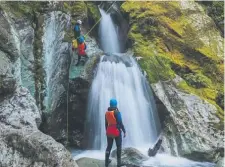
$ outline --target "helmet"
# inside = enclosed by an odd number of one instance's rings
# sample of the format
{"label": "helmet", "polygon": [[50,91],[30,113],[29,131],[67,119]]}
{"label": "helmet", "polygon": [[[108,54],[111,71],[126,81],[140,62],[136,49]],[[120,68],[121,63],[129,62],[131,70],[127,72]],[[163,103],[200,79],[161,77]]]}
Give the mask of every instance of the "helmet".
{"label": "helmet", "polygon": [[82,23],[82,21],[81,20],[77,20],[77,23],[81,25]]}
{"label": "helmet", "polygon": [[110,102],[110,107],[117,107],[117,100],[115,99],[111,99]]}

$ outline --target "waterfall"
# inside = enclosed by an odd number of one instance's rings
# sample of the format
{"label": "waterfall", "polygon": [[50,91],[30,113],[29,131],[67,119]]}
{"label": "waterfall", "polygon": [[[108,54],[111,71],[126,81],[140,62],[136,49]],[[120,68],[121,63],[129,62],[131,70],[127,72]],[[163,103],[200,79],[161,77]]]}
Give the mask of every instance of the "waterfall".
{"label": "waterfall", "polygon": [[[158,139],[161,129],[159,120],[153,95],[146,78],[142,73],[140,68],[134,58],[129,53],[123,54],[115,53],[119,51],[114,47],[119,43],[115,31],[111,18],[101,10],[102,18],[100,28],[100,33],[104,38],[100,37],[103,50],[109,53],[100,58],[100,62],[98,65],[94,80],[93,80],[89,94],[87,118],[86,123],[86,134],[87,132],[86,140],[89,140],[88,147],[93,149],[77,153],[74,159],[79,159],[83,157],[89,157],[104,160],[106,147],[105,116],[111,98],[116,98],[118,102],[118,108],[121,113],[124,125],[127,132],[127,137],[122,139],[123,147],[133,147],[139,149],[146,157],[148,148],[153,146]],[[214,163],[200,162],[196,162],[180,157],[174,157],[164,153],[160,153],[139,165],[143,166],[168,167],[213,167]],[[109,38],[110,34],[114,34],[113,38]]]}
{"label": "waterfall", "polygon": [[97,73],[93,81],[89,97],[88,115],[88,119],[90,131],[90,138],[92,138],[92,142],[91,144],[92,148],[104,150],[106,148],[105,123],[105,113],[109,106],[109,102],[111,98],[116,98],[118,101],[118,108],[121,112],[123,118],[123,122],[125,126],[127,133],[127,138],[123,140],[124,146],[136,147],[147,146],[149,147],[156,142],[160,131],[160,125],[153,98],[147,82],[134,59],[130,56],[115,56],[105,56],[101,58],[101,61],[98,67]]}
{"label": "waterfall", "polygon": [[117,53],[115,52],[119,53],[120,52],[120,48],[118,39],[116,31],[116,29],[111,18],[110,14],[107,14],[103,9],[99,9],[102,16],[99,29],[100,40],[101,46],[104,52]]}
{"label": "waterfall", "polygon": [[106,148],[105,123],[105,113],[109,105],[110,98],[116,98],[118,101],[118,108],[121,112],[127,133],[127,137],[124,141],[124,146],[137,147],[153,145],[156,141],[160,132],[160,125],[153,98],[151,97],[152,93],[149,87],[146,79],[141,72],[139,67],[134,59],[129,55],[112,55],[114,53],[119,51],[119,44],[116,32],[110,15],[105,13],[101,8],[100,10],[102,17],[100,27],[101,41],[104,52],[110,52],[111,56],[106,56],[102,57],[97,70],[97,73],[93,81],[89,95],[88,112],[88,122],[87,129],[89,132],[89,136],[92,140],[89,142],[89,146],[94,149],[104,150]]}
{"label": "waterfall", "polygon": [[67,62],[69,54],[66,55],[68,56],[62,55],[64,51],[68,49],[68,45],[67,47],[62,41],[64,37],[64,29],[69,18],[69,16],[62,13],[58,11],[54,11],[45,15],[44,33],[43,38],[43,47],[44,67],[46,75],[45,78],[46,85],[46,89],[45,106],[47,107],[47,111],[52,111],[55,106],[57,102],[57,98],[59,98],[59,94],[64,91],[64,87],[61,85],[61,81],[66,72],[65,67],[65,61]]}

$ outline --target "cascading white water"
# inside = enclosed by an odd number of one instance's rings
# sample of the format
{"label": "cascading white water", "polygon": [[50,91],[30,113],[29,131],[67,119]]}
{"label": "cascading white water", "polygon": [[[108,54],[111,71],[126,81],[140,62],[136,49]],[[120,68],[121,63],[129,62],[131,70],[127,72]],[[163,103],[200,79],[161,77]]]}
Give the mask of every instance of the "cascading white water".
{"label": "cascading white water", "polygon": [[[118,107],[121,112],[124,124],[127,131],[127,137],[123,139],[123,147],[129,146],[137,148],[145,155],[147,156],[147,150],[157,139],[160,132],[160,126],[153,96],[147,81],[133,57],[128,55],[118,56],[110,54],[112,56],[104,56],[102,57],[98,66],[97,72],[92,84],[89,95],[88,108],[87,125],[86,129],[89,136],[85,136],[89,139],[89,147],[96,150],[80,152],[73,159],[78,159],[84,157],[89,157],[104,160],[104,152],[106,148],[105,122],[105,113],[109,105],[109,100],[115,97],[118,101]],[[176,157],[166,154],[158,154],[154,157],[151,157],[141,165],[147,166],[162,167],[212,167],[216,164],[204,162],[196,162],[180,157]],[[101,30],[104,29],[106,30],[99,33],[106,36],[112,32],[110,32],[111,28],[106,29],[104,26],[109,26],[109,22],[101,23]],[[106,41],[100,41],[108,46],[102,49],[106,52],[115,53],[116,49],[111,49],[112,43],[104,43]],[[102,15],[102,21],[103,20],[110,15]],[[114,42],[118,44],[115,37]],[[113,22],[109,16],[109,18],[111,23]],[[108,51],[107,47],[111,48]],[[101,40],[105,39],[100,37]]]}
{"label": "cascading white water", "polygon": [[[90,136],[93,140],[92,147],[95,149],[99,149],[103,150],[106,148],[105,131],[105,113],[109,106],[109,102],[111,98],[116,98],[118,101],[118,108],[121,112],[123,119],[124,124],[127,132],[127,137],[124,141],[124,146],[139,147],[146,145],[149,147],[150,145],[155,143],[158,137],[160,130],[160,126],[154,102],[150,100],[152,95],[147,82],[134,59],[130,56],[122,56],[124,57],[116,56],[106,56],[102,57],[101,61],[98,67],[97,73],[92,85],[89,98],[89,107],[88,111],[89,115],[88,119],[90,123],[90,127],[92,127]],[[113,62],[109,61],[110,58]],[[124,63],[124,59],[126,62]]]}
{"label": "cascading white water", "polygon": [[[152,95],[147,82],[134,59],[130,56],[124,56],[113,55],[102,57],[101,61],[98,67],[97,73],[93,82],[92,85],[89,96],[88,111],[88,118],[89,126],[88,124],[89,136],[92,140],[89,146],[94,149],[104,150],[106,146],[105,133],[105,113],[109,105],[110,98],[116,98],[118,101],[118,107],[122,114],[127,133],[127,137],[124,141],[124,146],[139,147],[144,145],[148,145],[148,147],[156,142],[160,131],[160,126],[153,98],[149,97]],[[106,52],[114,53],[119,51],[118,40],[114,25],[110,16],[101,9],[102,19],[100,25],[101,42],[103,45],[103,50]]]}
{"label": "cascading white water", "polygon": [[118,53],[120,52],[120,48],[118,39],[116,31],[116,29],[111,18],[110,14],[107,14],[103,9],[99,9],[102,16],[99,29],[100,39],[101,46],[103,50],[103,51],[113,53]]}

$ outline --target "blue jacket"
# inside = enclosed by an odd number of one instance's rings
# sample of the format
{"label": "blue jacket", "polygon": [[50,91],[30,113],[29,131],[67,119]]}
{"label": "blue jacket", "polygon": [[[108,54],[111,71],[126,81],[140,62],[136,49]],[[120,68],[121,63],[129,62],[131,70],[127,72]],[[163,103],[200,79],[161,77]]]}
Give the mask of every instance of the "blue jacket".
{"label": "blue jacket", "polygon": [[80,25],[79,24],[75,24],[74,29],[74,31],[79,33],[80,31]]}

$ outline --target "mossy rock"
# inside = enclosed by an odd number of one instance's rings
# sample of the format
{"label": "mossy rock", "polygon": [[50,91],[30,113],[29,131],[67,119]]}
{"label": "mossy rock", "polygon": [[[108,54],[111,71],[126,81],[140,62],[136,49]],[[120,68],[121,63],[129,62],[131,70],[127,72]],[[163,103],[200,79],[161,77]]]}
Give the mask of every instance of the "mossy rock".
{"label": "mossy rock", "polygon": [[80,19],[81,19],[85,18],[87,13],[87,9],[86,4],[82,1],[73,1],[71,2],[65,2],[63,3],[64,7],[64,9],[63,7],[64,12],[68,13],[69,12],[72,16],[73,17],[80,17]]}
{"label": "mossy rock", "polygon": [[94,3],[95,2],[86,2],[87,7],[88,11],[88,17],[90,17],[94,20],[95,24],[101,17],[101,15],[98,8]]}
{"label": "mossy rock", "polygon": [[33,17],[33,12],[38,11],[42,11],[42,9],[46,7],[48,2],[44,2],[32,1],[34,2],[29,1],[25,2],[21,1],[17,1],[11,2],[7,1],[9,2],[1,2],[0,6],[6,11],[11,13],[17,18],[27,18],[32,19]]}
{"label": "mossy rock", "polygon": [[[197,14],[199,16],[205,16],[206,14],[196,2],[189,2],[194,4],[197,8],[190,10],[189,8],[184,10],[181,6],[180,2],[158,2],[154,1],[148,2],[134,2],[124,2],[121,7],[121,11],[127,16],[129,14],[130,28],[128,35],[129,40],[132,41],[132,47],[137,57],[142,57],[142,59],[138,61],[143,70],[146,71],[150,83],[155,83],[161,80],[172,80],[177,75],[181,76],[185,81],[179,84],[180,89],[199,96],[217,107],[218,111],[218,117],[223,120],[222,104],[223,90],[223,85],[224,65],[222,56],[223,50],[222,43],[223,39],[218,39],[219,32],[209,17],[203,17],[209,19],[206,24],[203,25],[202,29],[196,28],[195,22],[192,23],[193,14]],[[208,34],[210,35],[211,39],[207,42],[201,39],[208,39]]]}

